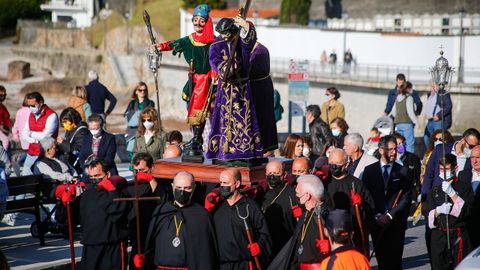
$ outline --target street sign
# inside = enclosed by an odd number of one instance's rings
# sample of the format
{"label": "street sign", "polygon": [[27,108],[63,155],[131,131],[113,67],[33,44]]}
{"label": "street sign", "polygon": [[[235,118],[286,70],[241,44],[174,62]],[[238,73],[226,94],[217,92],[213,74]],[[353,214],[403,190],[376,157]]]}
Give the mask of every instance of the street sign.
{"label": "street sign", "polygon": [[303,116],[308,98],[309,92],[309,87],[308,72],[309,64],[308,60],[297,60],[291,59],[290,61],[288,78],[289,94],[289,98],[290,104],[294,104],[291,111],[292,116]]}

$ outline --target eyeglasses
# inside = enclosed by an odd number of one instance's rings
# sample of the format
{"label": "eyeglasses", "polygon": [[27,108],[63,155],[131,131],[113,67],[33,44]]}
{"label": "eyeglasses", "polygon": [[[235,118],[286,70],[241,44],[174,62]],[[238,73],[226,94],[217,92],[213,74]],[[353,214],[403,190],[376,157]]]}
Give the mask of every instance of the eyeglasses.
{"label": "eyeglasses", "polygon": [[469,143],[468,142],[465,138],[464,140],[467,145],[469,149],[472,149],[476,146],[478,145],[473,145]]}
{"label": "eyeglasses", "polygon": [[137,89],[137,92],[146,92],[146,89]]}
{"label": "eyeglasses", "polygon": [[441,138],[434,138],[434,141],[443,141],[443,139]]}
{"label": "eyeglasses", "polygon": [[142,123],[143,122],[149,121],[152,122],[152,119],[142,119]]}
{"label": "eyeglasses", "polygon": [[397,148],[381,148],[385,151],[392,152],[397,150]]}

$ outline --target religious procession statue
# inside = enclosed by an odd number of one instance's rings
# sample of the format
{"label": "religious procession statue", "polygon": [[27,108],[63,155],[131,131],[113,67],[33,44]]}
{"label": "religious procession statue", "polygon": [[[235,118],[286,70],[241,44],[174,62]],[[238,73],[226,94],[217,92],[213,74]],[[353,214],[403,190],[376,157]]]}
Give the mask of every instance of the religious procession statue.
{"label": "religious procession statue", "polygon": [[210,46],[214,40],[214,36],[212,20],[209,14],[211,7],[205,4],[201,4],[194,9],[192,22],[195,30],[195,32],[187,36],[174,40],[154,45],[161,51],[168,51],[173,50],[172,54],[183,53],[184,58],[189,65],[189,78],[183,89],[182,98],[186,101],[188,106],[187,121],[191,126],[193,134],[193,139],[185,144],[183,156],[192,157],[199,157],[203,160],[203,153],[202,146],[203,142],[202,135],[205,125],[205,120],[209,113],[210,101],[213,97],[215,88],[211,85],[215,75],[210,68],[209,57],[209,50]]}
{"label": "religious procession statue", "polygon": [[[218,73],[219,77],[214,109],[211,122],[212,126],[209,138],[206,158],[225,161],[261,158],[263,154],[263,148],[249,81],[250,61],[250,56],[257,39],[254,26],[238,15],[235,19],[229,18],[224,18],[219,21],[215,28],[221,35],[217,37],[211,46],[209,55],[211,68]],[[234,52],[231,51],[234,38],[240,30],[240,39]],[[229,71],[227,62],[233,52],[233,56]],[[227,78],[223,80],[224,72],[228,74]]]}

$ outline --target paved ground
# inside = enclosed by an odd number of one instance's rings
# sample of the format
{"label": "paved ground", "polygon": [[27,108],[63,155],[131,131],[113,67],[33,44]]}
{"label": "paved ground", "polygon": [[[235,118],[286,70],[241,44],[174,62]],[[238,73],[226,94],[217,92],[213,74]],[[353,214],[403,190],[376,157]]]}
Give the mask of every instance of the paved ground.
{"label": "paved ground", "polygon": [[[30,225],[34,220],[33,215],[21,214],[19,223],[14,226],[10,226],[0,223],[0,250],[4,252],[12,269],[43,269],[58,265],[66,264],[70,262],[69,242],[60,235],[46,234],[46,247],[40,247],[37,239],[32,237],[30,233]],[[420,222],[417,226],[413,227],[409,221],[410,226],[407,231],[406,237],[403,263],[404,269],[413,269],[417,270],[430,269],[424,239],[424,225]],[[118,166],[120,174],[131,179],[131,172],[128,172],[128,164],[122,164]],[[81,256],[81,245],[77,240],[75,243],[75,250],[76,260],[79,261]],[[375,256],[372,260],[372,268],[377,270]]]}

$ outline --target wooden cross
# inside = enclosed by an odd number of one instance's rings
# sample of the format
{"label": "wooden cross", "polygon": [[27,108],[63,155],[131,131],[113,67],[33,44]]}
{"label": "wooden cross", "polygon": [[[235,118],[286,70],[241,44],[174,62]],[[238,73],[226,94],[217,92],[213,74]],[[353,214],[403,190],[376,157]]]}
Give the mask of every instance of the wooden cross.
{"label": "wooden cross", "polygon": [[155,196],[157,197],[144,197],[140,198],[139,196],[138,187],[138,181],[136,175],[134,177],[134,187],[135,197],[131,198],[116,198],[112,200],[116,202],[129,201],[134,201],[135,205],[136,217],[136,227],[137,249],[137,254],[141,254],[142,252],[141,244],[140,231],[140,221],[139,202],[142,201],[161,200],[161,197]]}

